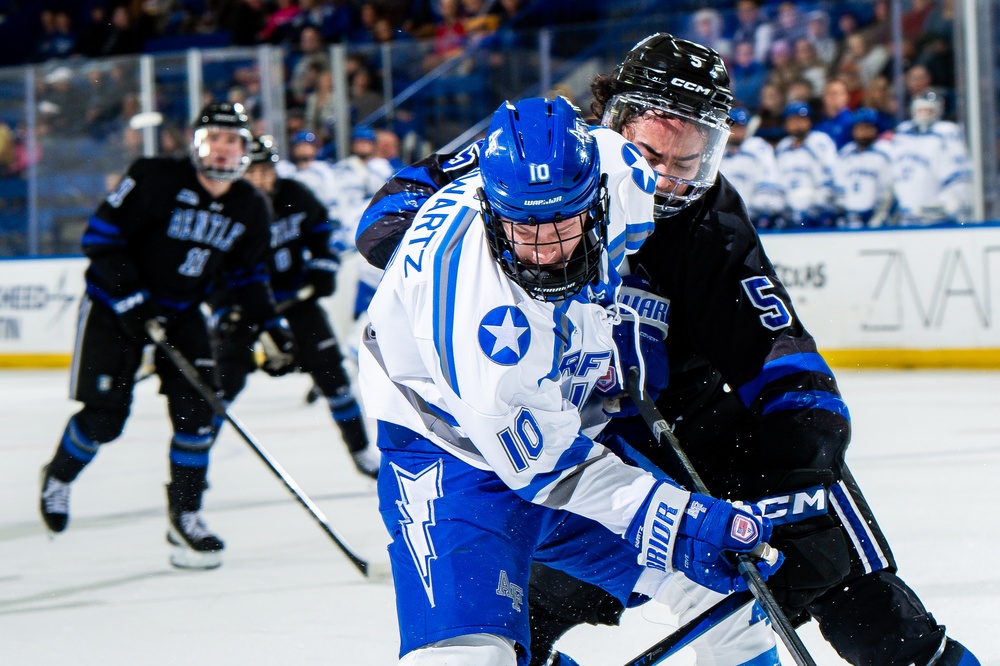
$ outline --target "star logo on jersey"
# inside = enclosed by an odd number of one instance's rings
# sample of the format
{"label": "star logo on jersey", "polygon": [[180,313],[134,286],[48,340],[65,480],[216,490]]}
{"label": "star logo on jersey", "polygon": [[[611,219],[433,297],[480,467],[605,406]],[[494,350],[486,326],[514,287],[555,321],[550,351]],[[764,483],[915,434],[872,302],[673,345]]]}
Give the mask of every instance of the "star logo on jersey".
{"label": "star logo on jersey", "polygon": [[625,143],[622,147],[622,157],[627,166],[631,167],[632,173],[632,179],[638,187],[648,194],[652,194],[655,190],[656,178],[648,174],[640,165],[643,158],[638,148],[633,143]]}
{"label": "star logo on jersey", "polygon": [[493,362],[502,365],[515,365],[525,356],[530,343],[530,329],[526,317],[516,306],[500,306],[487,313],[481,321],[478,332],[478,338],[481,349]]}

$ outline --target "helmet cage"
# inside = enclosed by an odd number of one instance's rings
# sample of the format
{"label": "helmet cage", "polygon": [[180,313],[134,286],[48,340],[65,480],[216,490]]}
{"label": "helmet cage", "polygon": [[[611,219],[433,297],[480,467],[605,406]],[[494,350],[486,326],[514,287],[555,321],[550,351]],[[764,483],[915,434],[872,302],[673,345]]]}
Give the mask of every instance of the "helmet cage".
{"label": "helmet cage", "polygon": [[[232,182],[240,179],[245,173],[250,164],[249,146],[253,138],[251,132],[246,128],[225,124],[205,124],[194,128],[191,145],[191,157],[197,170],[211,180]],[[211,155],[211,148],[207,139],[213,131],[221,131],[237,133],[243,141],[243,150],[235,164],[216,165],[205,162]]]}
{"label": "helmet cage", "polygon": [[941,98],[935,93],[931,92],[927,92],[913,99],[910,106],[911,119],[914,125],[925,131],[935,122],[941,120],[943,113],[943,104]]}
{"label": "helmet cage", "polygon": [[[608,104],[602,121],[603,125],[620,132],[631,123],[648,113],[658,117],[678,119],[691,126],[705,139],[697,171],[693,176],[686,177],[670,174],[670,164],[654,166],[657,176],[657,188],[654,198],[654,217],[661,218],[673,215],[695,202],[715,183],[728,141],[732,120],[711,104],[689,104],[684,99],[669,93],[655,94],[633,91],[615,95]],[[663,180],[669,181],[666,187],[660,186]]]}
{"label": "helmet cage", "polygon": [[[565,214],[557,213],[552,219],[540,220],[530,215],[525,222],[504,219],[492,207],[482,187],[478,192],[490,252],[505,274],[535,300],[550,302],[563,301],[575,295],[599,278],[603,251],[606,247],[609,204],[607,174],[603,174],[593,198],[583,210]],[[540,264],[524,260],[518,255],[517,248],[527,245],[510,238],[505,230],[505,225],[518,224],[535,225],[554,224],[581,214],[585,215],[580,234],[580,240],[570,257],[557,264]],[[559,238],[551,244],[560,244],[571,240],[575,237]],[[535,248],[541,247],[536,240]]]}

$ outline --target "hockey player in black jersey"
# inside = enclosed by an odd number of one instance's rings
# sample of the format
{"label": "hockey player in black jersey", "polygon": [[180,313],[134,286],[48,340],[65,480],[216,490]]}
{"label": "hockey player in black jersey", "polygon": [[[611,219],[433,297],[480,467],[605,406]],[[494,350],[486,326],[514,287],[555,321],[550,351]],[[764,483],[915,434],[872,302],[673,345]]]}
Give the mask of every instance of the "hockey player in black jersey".
{"label": "hockey player in black jersey", "polygon": [[[121,434],[130,411],[135,373],[149,338],[145,328],[151,319],[163,323],[169,343],[192,362],[207,385],[218,386],[206,323],[199,307],[215,283],[225,283],[255,331],[264,331],[280,353],[271,358],[269,370],[277,374],[293,368],[294,340],[286,321],[276,313],[266,268],[271,217],[267,199],[242,177],[249,163],[250,121],[240,105],[209,104],[194,121],[190,158],[143,158],[134,162],[116,189],[107,196],[90,219],[81,241],[84,252],[90,261],[85,275],[86,290],[80,306],[77,340],[71,371],[70,397],[84,404],[69,420],[52,459],[44,468],[40,510],[50,532],[62,532],[68,525],[70,485],[101,448]],[[168,540],[174,547],[170,562],[181,568],[212,568],[221,564],[222,540],[208,529],[200,515],[211,446],[215,437],[212,409],[168,358],[158,351],[155,363],[173,427],[170,443],[170,480],[167,486]]]}
{"label": "hockey player in black jersey", "polygon": [[[694,152],[675,150],[682,134],[663,130],[677,120],[704,126],[728,114],[732,101],[726,69],[715,51],[660,33],[638,43],[612,75],[599,77],[592,86],[597,117],[634,143],[658,173],[655,230],[631,260],[633,271],[647,278],[656,292],[670,301],[669,384],[656,401],[711,491],[719,497],[775,500],[802,492],[821,492],[823,513],[777,526],[770,543],[784,552],[786,562],[767,583],[795,624],[816,619],[824,636],[847,662],[872,666],[979,666],[974,655],[949,637],[896,572],[895,561],[871,511],[843,458],[851,435],[849,415],[831,371],[798,318],[733,187],[712,169],[693,168]],[[359,227],[357,248],[370,263],[383,268],[418,207],[432,193],[476,166],[479,148],[475,144],[456,155],[435,155],[400,171],[374,198]],[[560,635],[581,622],[617,624],[623,607],[607,593],[536,563],[529,588],[533,665],[569,663],[551,648]],[[673,475],[674,463],[661,452],[641,420],[615,418],[604,434],[606,446],[622,440]],[[767,666],[778,662],[775,651],[743,665]]]}
{"label": "hockey player in black jersey", "polygon": [[[334,420],[358,470],[373,479],[378,475],[378,455],[369,444],[359,406],[352,392],[349,378],[343,367],[343,358],[326,313],[317,300],[334,292],[339,260],[330,243],[332,228],[325,207],[306,186],[293,179],[279,178],[274,169],[279,157],[269,136],[252,140],[249,152],[251,162],[245,177],[269,197],[275,217],[271,224],[269,269],[272,288],[296,339],[298,369],[311,375],[317,388],[326,398]],[[254,331],[244,326],[241,311],[222,304],[213,315],[216,356],[224,397],[228,401],[232,401],[245,385],[247,374],[257,368],[253,352]],[[227,300],[213,296],[213,302]]]}

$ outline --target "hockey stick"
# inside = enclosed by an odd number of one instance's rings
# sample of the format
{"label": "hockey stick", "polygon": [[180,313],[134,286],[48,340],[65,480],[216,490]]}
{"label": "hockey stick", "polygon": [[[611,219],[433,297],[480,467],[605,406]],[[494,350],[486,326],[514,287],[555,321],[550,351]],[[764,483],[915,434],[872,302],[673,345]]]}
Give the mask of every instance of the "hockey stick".
{"label": "hockey stick", "polygon": [[309,284],[300,288],[293,297],[276,304],[275,311],[279,314],[285,312],[291,307],[311,298],[315,292],[314,286]]}
{"label": "hockey stick", "polygon": [[[737,568],[748,587],[763,608],[783,642],[798,666],[817,666],[758,571],[750,554],[740,553],[735,556]],[[633,366],[627,373],[627,390],[657,441],[668,444],[684,471],[688,475],[693,489],[700,494],[712,495],[695,469],[679,441],[653,402],[643,390],[640,381],[640,370]]]}
{"label": "hockey stick", "polygon": [[[312,285],[305,285],[297,291],[294,297],[276,304],[275,311],[280,314],[286,311],[292,306],[309,299],[314,294],[315,290]],[[137,371],[134,380],[135,384],[141,382],[151,377],[156,374],[155,365],[150,364],[148,368],[144,362]]]}
{"label": "hockey stick", "polygon": [[691,643],[724,619],[734,613],[748,603],[753,602],[753,595],[748,591],[741,591],[727,596],[714,605],[704,611],[646,650],[640,655],[629,660],[623,666],[650,666],[660,663]]}
{"label": "hockey stick", "polygon": [[200,394],[217,414],[229,422],[244,440],[282,482],[285,486],[309,512],[338,547],[364,576],[368,577],[370,573],[369,563],[357,555],[337,532],[331,526],[316,504],[305,494],[288,474],[250,433],[228,408],[219,397],[202,379],[197,370],[185,356],[167,341],[164,328],[157,320],[147,322],[146,329],[153,343],[174,363],[185,378]]}

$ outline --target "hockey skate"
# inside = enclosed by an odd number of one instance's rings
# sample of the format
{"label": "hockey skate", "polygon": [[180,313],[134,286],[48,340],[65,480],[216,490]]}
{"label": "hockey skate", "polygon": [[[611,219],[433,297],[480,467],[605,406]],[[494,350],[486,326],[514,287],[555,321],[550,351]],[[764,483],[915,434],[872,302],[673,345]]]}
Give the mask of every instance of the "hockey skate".
{"label": "hockey skate", "polygon": [[182,569],[213,569],[222,565],[221,555],[225,545],[219,537],[210,531],[197,511],[179,511],[172,508],[168,510],[169,522],[167,540],[173,546],[170,561],[174,567]]}
{"label": "hockey skate", "polygon": [[68,523],[68,512],[70,485],[55,478],[48,473],[48,464],[41,469],[41,487],[40,508],[43,519],[51,537],[64,531]]}
{"label": "hockey skate", "polygon": [[380,455],[370,446],[352,453],[352,458],[359,472],[373,479],[377,479],[379,471],[380,461]]}

